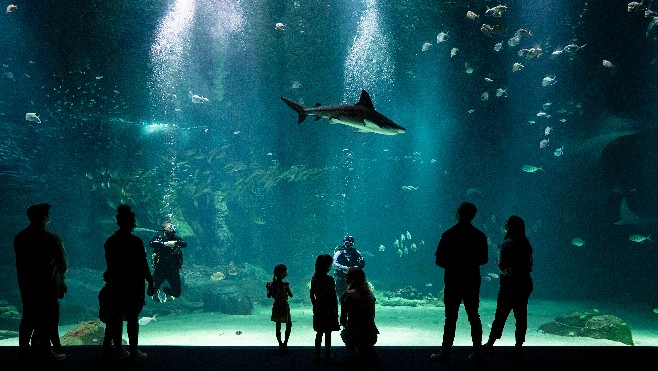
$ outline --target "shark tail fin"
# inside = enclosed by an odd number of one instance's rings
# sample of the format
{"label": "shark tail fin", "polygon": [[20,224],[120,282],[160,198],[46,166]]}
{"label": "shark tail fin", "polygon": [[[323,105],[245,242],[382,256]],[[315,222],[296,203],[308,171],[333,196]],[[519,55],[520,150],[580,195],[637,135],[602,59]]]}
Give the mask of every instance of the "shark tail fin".
{"label": "shark tail fin", "polygon": [[296,112],[298,113],[298,117],[297,124],[300,124],[306,119],[307,115],[304,106],[301,105],[283,97],[281,97],[284,103],[285,103]]}

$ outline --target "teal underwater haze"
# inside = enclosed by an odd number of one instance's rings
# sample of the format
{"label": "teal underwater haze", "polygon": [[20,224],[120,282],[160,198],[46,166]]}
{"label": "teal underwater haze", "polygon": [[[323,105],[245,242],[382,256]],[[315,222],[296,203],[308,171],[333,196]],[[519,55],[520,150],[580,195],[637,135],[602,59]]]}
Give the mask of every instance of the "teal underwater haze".
{"label": "teal underwater haze", "polygon": [[[165,219],[171,219],[186,242],[182,300],[201,303],[193,288],[212,283],[250,281],[241,289],[258,293],[276,263],[285,263],[299,300],[303,300],[317,254],[330,253],[349,234],[366,258],[366,272],[375,289],[439,298],[443,273],[433,262],[439,235],[454,223],[455,210],[462,201],[474,202],[479,210],[474,222],[488,236],[490,263],[483,267],[482,298],[494,299],[498,290],[495,257],[505,219],[514,213],[525,219],[535,258],[533,299],[629,303],[651,317],[658,304],[658,250],[654,241],[658,225],[656,118],[658,31],[658,5],[647,1],[641,10],[629,11],[624,1],[507,1],[499,17],[486,10],[500,4],[493,1],[361,0],[357,1],[173,0],[137,1],[16,1],[17,9],[0,15],[0,185],[5,236],[1,249],[2,300],[19,303],[11,238],[28,223],[24,212],[31,203],[52,203],[50,228],[63,237],[71,265],[71,294],[96,290],[91,280],[102,280],[104,240],[115,231],[116,206],[125,202],[137,213],[138,235],[147,242]],[[356,104],[363,90],[368,92],[377,111],[407,131],[399,134],[356,133],[354,128],[310,119],[297,125],[298,114],[281,101],[280,96],[307,107]],[[70,323],[86,320],[97,310],[95,296],[62,305],[62,317]],[[252,295],[251,300],[269,305],[265,298]]]}

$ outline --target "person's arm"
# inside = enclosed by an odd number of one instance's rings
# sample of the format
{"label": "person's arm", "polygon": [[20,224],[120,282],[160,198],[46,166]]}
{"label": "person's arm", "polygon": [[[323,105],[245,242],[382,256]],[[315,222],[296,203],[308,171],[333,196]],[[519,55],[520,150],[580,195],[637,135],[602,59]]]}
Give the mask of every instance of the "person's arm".
{"label": "person's arm", "polygon": [[149,243],[149,246],[152,248],[160,248],[164,246],[163,240],[161,235],[158,234],[153,237],[152,238]]}
{"label": "person's arm", "polygon": [[267,282],[266,285],[267,293],[267,297],[270,298],[272,297],[272,286],[273,282]]}
{"label": "person's arm", "polygon": [[146,254],[145,248],[144,247],[143,242],[140,238],[134,237],[137,238],[137,239],[140,250],[143,254],[144,255],[140,255],[140,260],[142,260],[142,267],[144,279],[148,282],[149,287],[149,291],[151,291],[150,289],[154,287],[154,283],[153,279],[147,259]]}
{"label": "person's arm", "polygon": [[435,253],[436,260],[435,261],[436,265],[440,267],[445,269],[446,265],[446,251],[445,253],[446,247],[446,242],[444,238],[443,234],[438,244],[437,249]]}
{"label": "person's arm", "polygon": [[333,263],[334,268],[340,270],[345,271],[349,269],[350,268],[346,266],[339,263],[339,259],[342,254],[342,250],[340,250],[336,252],[334,256]]}
{"label": "person's arm", "polygon": [[176,236],[176,247],[181,248],[185,248],[187,246],[187,242],[181,237]]}
{"label": "person's arm", "polygon": [[314,308],[316,303],[315,286],[315,276],[311,281],[311,286],[309,292],[310,300]]}
{"label": "person's arm", "polygon": [[289,297],[293,297],[293,293],[291,292],[289,283],[287,281],[285,284],[284,282],[284,287]]}
{"label": "person's arm", "polygon": [[488,263],[488,244],[486,235],[482,232],[479,250],[480,252],[479,265],[484,265]]}

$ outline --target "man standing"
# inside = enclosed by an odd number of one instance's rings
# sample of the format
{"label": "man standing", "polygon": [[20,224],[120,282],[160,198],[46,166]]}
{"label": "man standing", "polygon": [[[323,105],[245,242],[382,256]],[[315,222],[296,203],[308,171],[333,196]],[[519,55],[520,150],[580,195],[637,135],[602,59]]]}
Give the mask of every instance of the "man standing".
{"label": "man standing", "polygon": [[[181,281],[179,272],[183,264],[183,255],[181,249],[187,246],[187,243],[180,237],[176,235],[176,226],[170,221],[165,221],[162,225],[162,233],[153,237],[148,245],[153,248],[152,261],[154,269],[153,277],[156,293],[153,297],[154,300],[164,303],[167,299],[167,295],[177,298],[181,296]],[[166,279],[170,286],[159,289]]]}
{"label": "man standing", "polygon": [[346,236],[343,241],[345,243],[341,246],[338,246],[338,250],[334,253],[334,274],[336,281],[336,292],[339,298],[347,289],[346,275],[350,267],[355,267],[363,269],[365,265],[365,261],[363,256],[354,246],[355,240],[353,236]]}
{"label": "man standing", "polygon": [[14,237],[14,245],[18,283],[21,294],[23,309],[23,313],[19,329],[19,347],[22,357],[26,357],[30,350],[30,340],[39,357],[50,358],[56,360],[63,360],[67,355],[52,352],[50,345],[50,338],[57,326],[58,320],[58,300],[66,293],[65,276],[67,269],[67,259],[61,238],[46,228],[50,221],[50,205],[45,203],[31,206],[27,209],[27,216],[31,224]]}
{"label": "man standing", "polygon": [[487,238],[484,233],[471,224],[477,212],[476,205],[465,201],[459,207],[456,214],[457,223],[442,234],[436,252],[436,264],[445,270],[444,277],[444,292],[445,320],[442,347],[440,353],[432,354],[431,359],[446,363],[450,361],[450,354],[454,340],[460,304],[463,301],[471,328],[471,335],[473,346],[472,359],[478,360],[481,348],[482,336],[482,325],[478,310],[481,280],[480,267],[488,262],[488,249]]}

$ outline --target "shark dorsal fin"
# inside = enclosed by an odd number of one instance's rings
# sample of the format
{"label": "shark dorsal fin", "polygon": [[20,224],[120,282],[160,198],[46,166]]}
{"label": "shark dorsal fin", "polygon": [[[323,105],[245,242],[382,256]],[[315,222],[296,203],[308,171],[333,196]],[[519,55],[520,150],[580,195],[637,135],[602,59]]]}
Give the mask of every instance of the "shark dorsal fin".
{"label": "shark dorsal fin", "polygon": [[369,94],[364,90],[362,90],[360,98],[356,105],[361,106],[375,110],[371,99]]}

